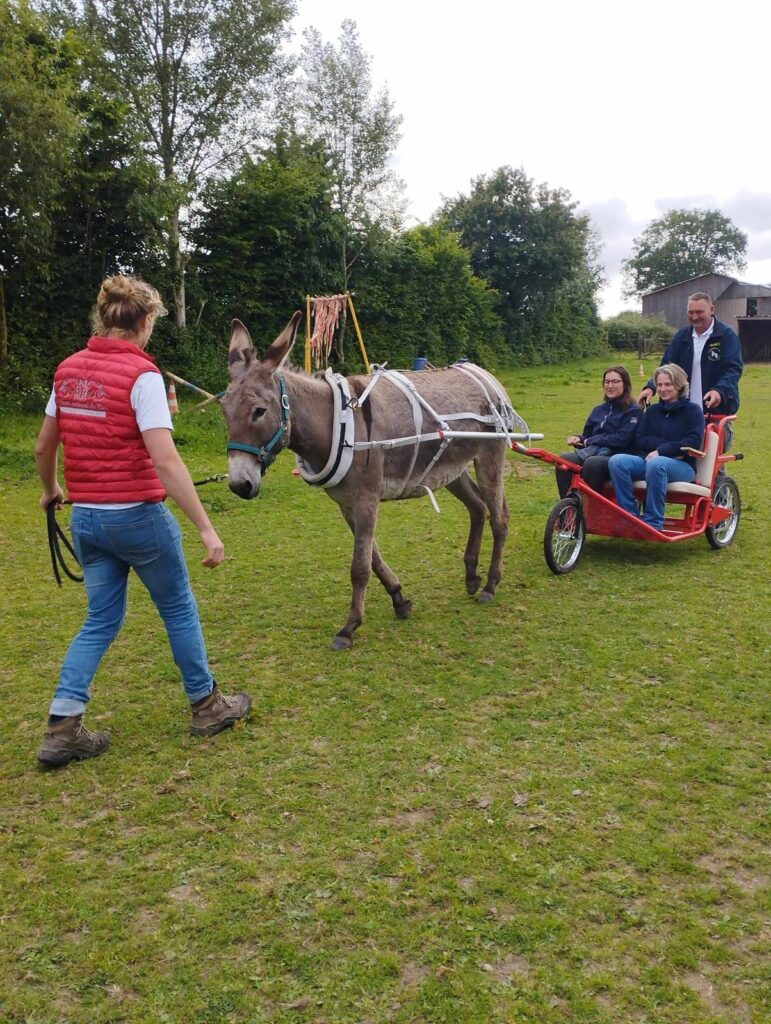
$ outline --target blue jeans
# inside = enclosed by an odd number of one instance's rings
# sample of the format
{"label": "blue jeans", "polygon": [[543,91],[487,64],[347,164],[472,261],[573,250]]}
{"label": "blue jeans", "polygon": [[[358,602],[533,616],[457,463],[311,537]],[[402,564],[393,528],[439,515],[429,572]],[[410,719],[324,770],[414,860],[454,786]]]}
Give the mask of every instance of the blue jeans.
{"label": "blue jeans", "polygon": [[664,523],[667,484],[671,482],[691,482],[695,476],[695,469],[686,461],[660,456],[647,460],[637,455],[619,454],[611,457],[609,464],[610,473],[618,505],[633,514],[638,515],[638,505],[633,493],[633,481],[645,479],[647,486],[644,514],[640,518],[660,531]]}
{"label": "blue jeans", "polygon": [[53,715],[70,716],[82,714],[90,697],[91,683],[102,658],[119,632],[125,618],[129,570],[133,568],[149,592],[164,622],[174,659],[182,674],[186,694],[191,703],[202,699],[212,691],[214,681],[210,672],[197,606],[191,588],[182,546],[181,531],[176,520],[163,503],[146,503],[129,509],[113,510],[75,507],[70,523],[74,546],[83,569],[88,602],[87,619],[69,648],[61,670],[60,679],[50,710]]}

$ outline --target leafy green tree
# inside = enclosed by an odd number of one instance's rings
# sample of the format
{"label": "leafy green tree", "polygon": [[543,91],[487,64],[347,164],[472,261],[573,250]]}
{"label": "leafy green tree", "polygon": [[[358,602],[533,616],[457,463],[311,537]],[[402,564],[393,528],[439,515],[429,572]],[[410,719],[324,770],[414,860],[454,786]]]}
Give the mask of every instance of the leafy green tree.
{"label": "leafy green tree", "polygon": [[75,141],[80,133],[80,119],[74,102],[76,91],[77,44],[72,36],[56,38],[43,19],[25,2],[16,3],[0,0],[0,191],[0,370],[7,367],[9,352],[6,307],[6,282],[22,299],[25,281],[46,276],[52,218],[60,200],[63,184],[72,163]]}
{"label": "leafy green tree", "polygon": [[370,58],[361,47],[355,23],[346,19],[342,24],[338,44],[325,43],[316,29],[305,32],[305,45],[300,59],[301,75],[299,87],[299,124],[304,136],[323,144],[328,154],[333,181],[333,204],[340,217],[339,248],[340,280],[343,290],[349,290],[354,266],[366,250],[400,225],[402,211],[401,184],[387,163],[400,138],[401,117],[395,114],[386,88],[373,93]]}
{"label": "leafy green tree", "polygon": [[184,242],[186,215],[206,180],[230,159],[253,144],[260,131],[257,120],[264,107],[266,82],[280,62],[276,51],[294,7],[290,0],[87,0],[86,25],[103,48],[111,69],[116,95],[128,97],[137,128],[141,132],[146,149],[160,168],[160,186],[150,198],[148,212],[160,216],[173,285],[175,320],[180,328],[186,324],[185,281],[186,252]]}
{"label": "leafy green tree", "polygon": [[[85,59],[81,67],[83,78],[77,100],[82,129],[60,197],[59,207],[52,216],[49,261],[44,287],[37,287],[14,312],[14,319],[26,338],[33,339],[45,330],[46,377],[59,360],[83,342],[88,330],[88,318],[100,283],[107,274],[128,268],[147,277],[166,291],[166,283],[159,271],[166,268],[163,254],[156,245],[156,224],[146,216],[146,198],[158,185],[158,169],[144,157],[129,126],[127,106],[106,94],[94,79],[95,70]],[[157,353],[160,339],[169,331],[162,321],[154,347]]]}
{"label": "leafy green tree", "polygon": [[370,360],[408,368],[416,356],[424,356],[436,365],[443,365],[464,356],[490,367],[506,364],[508,356],[500,318],[496,312],[497,296],[471,269],[468,252],[461,246],[456,235],[441,224],[419,226],[404,232],[396,238],[364,253],[357,286],[357,308]]}
{"label": "leafy green tree", "polygon": [[670,211],[651,222],[640,237],[634,240],[632,254],[622,265],[626,280],[626,296],[632,297],[700,275],[710,273],[732,274],[746,269],[747,236],[718,210],[681,209]]}
{"label": "leafy green tree", "polygon": [[541,359],[552,361],[561,356],[583,352],[599,343],[600,331],[596,308],[596,293],[601,279],[596,265],[595,244],[588,218],[576,213],[576,204],[565,190],[535,184],[522,170],[504,166],[489,175],[473,180],[471,194],[445,200],[438,219],[459,234],[462,244],[470,251],[472,270],[498,293],[498,308],[514,358],[530,361]]}
{"label": "leafy green tree", "polygon": [[[305,295],[341,287],[337,259],[337,216],[332,209],[332,179],[324,151],[317,145],[281,139],[259,160],[247,158],[240,169],[230,178],[210,183],[202,194],[202,211],[191,237],[196,249],[189,278],[190,294],[198,299],[200,314],[199,330],[218,339],[234,315],[247,322],[256,339],[274,336],[294,309],[305,307]],[[226,369],[223,356],[220,369]]]}

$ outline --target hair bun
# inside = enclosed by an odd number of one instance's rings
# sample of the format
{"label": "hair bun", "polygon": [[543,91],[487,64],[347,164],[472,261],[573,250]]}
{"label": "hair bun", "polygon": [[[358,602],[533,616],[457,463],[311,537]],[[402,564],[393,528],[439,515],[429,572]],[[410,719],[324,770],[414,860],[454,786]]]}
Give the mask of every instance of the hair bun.
{"label": "hair bun", "polygon": [[110,300],[117,300],[129,298],[133,296],[135,292],[135,281],[124,275],[115,275],[108,278],[103,282],[102,289],[105,299]]}
{"label": "hair bun", "polygon": [[96,334],[103,334],[112,329],[130,333],[136,330],[139,324],[149,315],[154,319],[167,314],[157,290],[139,278],[118,274],[106,278],[102,283],[92,317],[92,323]]}

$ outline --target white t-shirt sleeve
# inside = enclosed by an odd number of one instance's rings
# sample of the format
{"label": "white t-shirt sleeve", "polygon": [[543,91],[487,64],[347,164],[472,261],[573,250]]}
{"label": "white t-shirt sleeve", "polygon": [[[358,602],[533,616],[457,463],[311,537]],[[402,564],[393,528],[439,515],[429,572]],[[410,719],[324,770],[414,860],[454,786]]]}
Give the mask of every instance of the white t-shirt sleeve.
{"label": "white t-shirt sleeve", "polygon": [[132,388],[131,397],[131,404],[136,414],[137,424],[140,431],[158,428],[166,428],[173,431],[173,425],[162,375],[156,372],[150,371],[140,375]]}
{"label": "white t-shirt sleeve", "polygon": [[57,415],[57,406],[56,402],[55,391],[52,389],[50,396],[45,409],[45,414],[55,419]]}

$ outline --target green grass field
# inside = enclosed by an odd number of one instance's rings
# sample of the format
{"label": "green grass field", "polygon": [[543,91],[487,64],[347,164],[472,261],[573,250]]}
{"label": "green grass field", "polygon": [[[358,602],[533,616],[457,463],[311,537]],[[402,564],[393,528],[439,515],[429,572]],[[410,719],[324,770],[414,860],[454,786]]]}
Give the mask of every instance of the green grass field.
{"label": "green grass field", "polygon": [[[564,1024],[760,1024],[769,1020],[767,767],[769,675],[769,498],[771,366],[747,367],[734,449],[747,455],[732,471],[743,494],[743,518],[733,546],[715,553],[703,538],[669,547],[591,538],[577,570],[561,579],[548,572],[541,549],[544,522],[556,498],[553,476],[540,464],[512,454],[506,487],[513,521],[497,602],[483,607],[463,590],[464,508],[442,491],[438,516],[427,500],[384,505],[378,538],[415,608],[410,621],[398,621],[376,580],[370,587],[366,619],[349,654],[329,649],[348,607],[350,535],[333,503],[292,476],[293,457],[280,457],[255,503],[241,502],[219,483],[200,492],[228,549],[228,561],[213,573],[200,567],[198,539],[185,523],[189,560],[216,676],[224,690],[250,690],[257,708],[248,724],[210,740],[191,739],[184,696],[155,610],[139,586],[132,586],[128,620],[97,676],[88,721],[113,735],[108,755],[56,772],[40,772],[35,757],[61,659],[85,612],[83,587],[53,584],[32,454],[38,419],[6,416],[0,423],[0,542],[3,582],[0,658],[4,713],[0,750],[2,903],[0,1021],[16,1024],[205,1024]],[[601,360],[503,375],[517,409],[557,452],[600,398]],[[216,409],[193,414],[190,401],[177,420],[177,444],[196,478],[225,470],[225,429]]]}

